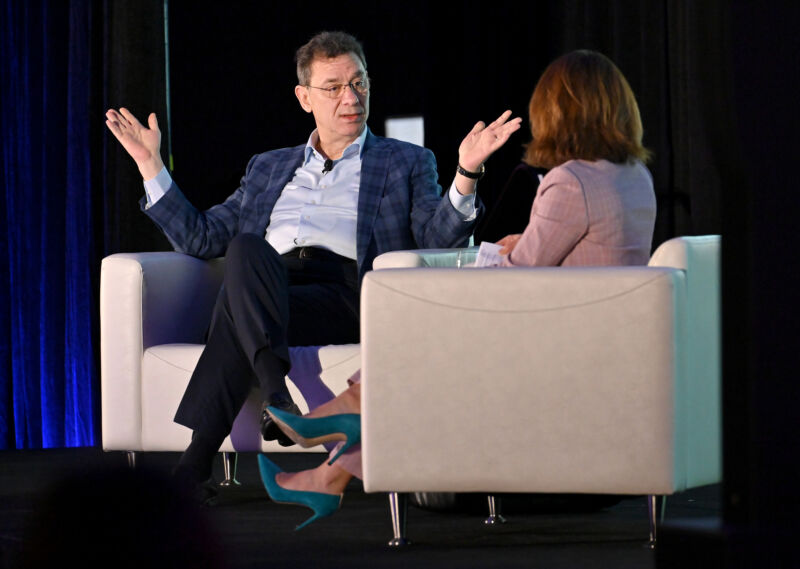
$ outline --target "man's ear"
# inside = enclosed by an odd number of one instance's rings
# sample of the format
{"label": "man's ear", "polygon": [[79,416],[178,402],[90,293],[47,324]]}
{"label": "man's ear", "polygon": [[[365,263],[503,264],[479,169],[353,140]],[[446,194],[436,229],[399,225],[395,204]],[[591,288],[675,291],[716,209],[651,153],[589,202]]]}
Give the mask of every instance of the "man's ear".
{"label": "man's ear", "polygon": [[295,94],[302,108],[309,114],[312,110],[308,89],[298,84],[295,88]]}

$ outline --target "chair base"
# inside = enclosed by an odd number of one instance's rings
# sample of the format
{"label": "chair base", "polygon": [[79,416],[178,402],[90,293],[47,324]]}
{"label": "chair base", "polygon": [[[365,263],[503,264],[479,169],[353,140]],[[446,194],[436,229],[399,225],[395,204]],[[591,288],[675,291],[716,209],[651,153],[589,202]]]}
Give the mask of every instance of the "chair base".
{"label": "chair base", "polygon": [[408,506],[408,494],[404,493],[392,492],[389,495],[389,501],[394,537],[387,543],[391,547],[403,547],[409,545],[410,543],[406,536],[406,525]]}
{"label": "chair base", "polygon": [[239,486],[240,482],[236,478],[238,459],[238,453],[232,452],[222,452],[223,458],[224,479],[219,484],[219,486],[226,487],[235,486]]}
{"label": "chair base", "polygon": [[484,520],[484,524],[489,525],[498,525],[506,523],[506,519],[500,514],[501,500],[494,495],[492,494],[487,496],[489,512],[489,516]]}
{"label": "chair base", "polygon": [[649,539],[646,547],[652,550],[656,549],[657,541],[657,527],[659,522],[663,522],[663,518],[666,506],[666,496],[661,496],[661,501],[659,505],[658,500],[659,496],[653,495],[648,495],[647,499],[649,526]]}

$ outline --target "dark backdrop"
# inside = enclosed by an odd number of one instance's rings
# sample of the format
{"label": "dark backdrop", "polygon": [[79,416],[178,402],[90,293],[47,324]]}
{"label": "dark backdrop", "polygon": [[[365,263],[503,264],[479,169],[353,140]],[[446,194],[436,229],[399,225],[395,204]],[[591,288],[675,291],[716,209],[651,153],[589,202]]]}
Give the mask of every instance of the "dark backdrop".
{"label": "dark backdrop", "polygon": [[[441,185],[451,183],[460,140],[477,120],[491,120],[508,108],[527,119],[527,101],[541,71],[555,56],[576,48],[593,48],[609,55],[627,76],[640,101],[647,145],[654,151],[653,171],[659,207],[654,247],[675,234],[720,233],[720,194],[735,153],[736,125],[730,105],[732,90],[730,20],[735,14],[723,2],[536,2],[470,1],[446,11],[420,0],[341,7],[323,3],[229,3],[170,0],[166,12],[163,0],[38,2],[4,0],[2,113],[5,229],[2,233],[2,312],[6,332],[1,344],[0,445],[20,448],[95,444],[97,435],[97,310],[98,268],[101,257],[114,252],[169,249],[166,239],[138,209],[143,185],[134,164],[104,128],[104,110],[125,105],[143,120],[151,110],[159,115],[166,150],[171,148],[176,181],[201,209],[219,202],[234,190],[249,158],[257,152],[305,142],[314,124],[294,100],[294,50],[321,29],[345,29],[363,40],[374,85],[370,126],[379,135],[388,116],[422,113],[426,126],[426,144],[438,157]],[[488,173],[478,189],[490,210],[529,137],[527,123],[488,163]],[[165,65],[169,51],[169,92]]]}
{"label": "dark backdrop", "polygon": [[[304,142],[313,126],[312,118],[300,109],[292,92],[296,82],[293,60],[294,50],[321,29],[345,29],[363,41],[373,82],[370,128],[381,135],[386,117],[417,113],[425,117],[426,145],[433,150],[439,162],[440,182],[444,187],[452,181],[460,140],[477,120],[491,120],[507,108],[526,119],[525,126],[491,160],[479,190],[490,209],[528,139],[527,103],[540,73],[555,56],[576,48],[592,48],[608,54],[626,74],[640,102],[647,146],[654,151],[653,171],[660,208],[654,246],[676,234],[719,232],[718,179],[706,165],[714,150],[708,142],[714,129],[727,130],[726,108],[716,108],[712,117],[703,109],[726,98],[728,76],[715,71],[727,65],[726,11],[714,4],[643,2],[463,2],[455,10],[442,10],[434,3],[414,0],[392,7],[383,3],[341,8],[315,2],[288,6],[277,3],[249,3],[204,10],[189,0],[172,0],[169,20],[171,37],[172,133],[176,180],[200,207],[218,203],[236,188],[245,164],[254,153]],[[143,117],[149,110],[141,107],[135,111]],[[712,123],[721,116],[723,124]]]}
{"label": "dark backdrop", "polygon": [[[137,209],[143,188],[135,167],[103,129],[103,110],[125,104],[141,117],[155,110],[172,145],[176,180],[199,207],[217,202],[234,190],[248,158],[256,152],[304,142],[313,126],[294,100],[293,50],[322,28],[348,30],[364,42],[374,86],[370,127],[380,135],[386,116],[422,113],[426,122],[426,144],[437,154],[442,185],[450,183],[459,140],[477,119],[490,120],[507,107],[525,118],[528,98],[539,73],[552,58],[572,48],[593,48],[608,54],[625,73],[639,99],[660,208],[654,246],[676,234],[723,233],[725,530],[741,544],[769,535],[789,546],[797,529],[796,484],[798,476],[797,382],[794,371],[798,342],[795,314],[798,201],[792,167],[797,153],[798,8],[718,0],[611,1],[465,2],[442,9],[421,1],[340,6],[317,3],[210,3],[169,0],[172,128],[166,126],[164,12],[161,0],[82,0],[30,2],[3,0],[0,18],[0,117],[3,197],[0,206],[0,449],[98,445],[97,298],[100,259],[113,252],[168,249],[167,241]],[[521,131],[491,159],[479,192],[490,207],[528,137]],[[731,565],[752,566],[732,547]]]}

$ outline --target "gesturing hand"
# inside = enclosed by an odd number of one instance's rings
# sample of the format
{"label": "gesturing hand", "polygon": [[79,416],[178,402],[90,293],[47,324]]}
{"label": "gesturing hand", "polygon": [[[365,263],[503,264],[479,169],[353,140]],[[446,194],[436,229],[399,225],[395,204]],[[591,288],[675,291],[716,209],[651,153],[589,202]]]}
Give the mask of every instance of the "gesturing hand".
{"label": "gesturing hand", "polygon": [[521,121],[519,117],[509,120],[512,113],[508,109],[498,119],[486,126],[482,121],[478,122],[464,139],[459,148],[459,163],[464,169],[474,172],[479,170],[480,166],[488,159],[490,155],[502,146],[508,139],[511,134],[520,128]]}
{"label": "gesturing hand", "polygon": [[112,109],[106,112],[106,125],[115,137],[136,163],[144,179],[154,178],[163,167],[160,151],[161,134],[155,114],[151,113],[148,118],[148,127],[143,126],[126,108],[120,108],[118,112]]}

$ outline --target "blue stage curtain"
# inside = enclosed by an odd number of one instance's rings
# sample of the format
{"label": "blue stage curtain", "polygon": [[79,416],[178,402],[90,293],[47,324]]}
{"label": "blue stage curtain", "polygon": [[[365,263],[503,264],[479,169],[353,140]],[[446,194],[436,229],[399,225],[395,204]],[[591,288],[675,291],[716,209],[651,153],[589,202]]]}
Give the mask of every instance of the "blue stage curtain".
{"label": "blue stage curtain", "polygon": [[0,344],[0,448],[38,448],[88,446],[95,444],[96,374],[93,352],[93,307],[97,299],[92,288],[93,263],[92,168],[102,168],[102,164],[93,164],[90,149],[90,112],[92,57],[92,3],[87,0],[40,2],[3,0],[0,22],[0,127],[2,134],[2,174],[3,198],[0,204]]}

